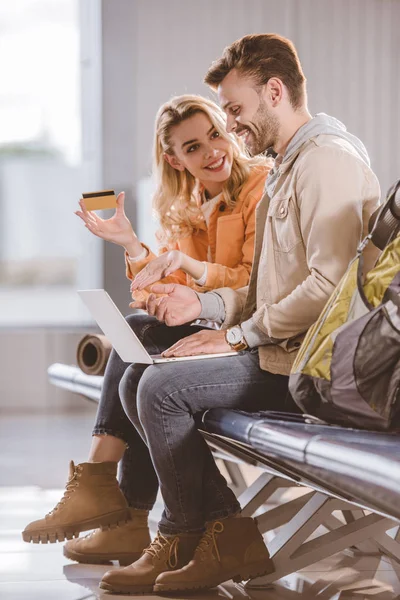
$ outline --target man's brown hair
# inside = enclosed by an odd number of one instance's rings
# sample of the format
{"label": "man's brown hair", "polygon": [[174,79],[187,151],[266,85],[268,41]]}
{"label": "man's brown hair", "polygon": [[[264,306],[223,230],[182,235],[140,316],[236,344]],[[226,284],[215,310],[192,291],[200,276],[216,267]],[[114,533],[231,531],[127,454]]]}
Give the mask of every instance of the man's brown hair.
{"label": "man's brown hair", "polygon": [[294,109],[298,108],[305,102],[305,84],[306,80],[295,47],[291,41],[276,34],[254,34],[245,36],[226,47],[221,58],[213,62],[204,79],[205,83],[215,90],[232,69],[236,69],[242,75],[254,78],[256,85],[262,86],[266,84],[270,78],[275,77],[280,79],[288,90],[290,101]]}

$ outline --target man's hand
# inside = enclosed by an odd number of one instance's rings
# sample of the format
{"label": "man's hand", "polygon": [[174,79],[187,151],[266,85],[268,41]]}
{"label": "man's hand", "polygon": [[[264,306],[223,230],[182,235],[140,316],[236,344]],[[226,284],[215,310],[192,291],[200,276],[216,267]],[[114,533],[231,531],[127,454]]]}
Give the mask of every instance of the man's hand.
{"label": "man's hand", "polygon": [[177,342],[162,354],[166,357],[177,357],[190,356],[202,354],[211,354],[228,352],[232,351],[231,346],[225,341],[225,332],[221,330],[202,330]]}
{"label": "man's hand", "polygon": [[[139,301],[131,303],[129,307],[143,309],[147,311],[149,315],[154,316],[159,320],[169,326],[176,326],[191,322],[199,317],[201,312],[201,305],[196,292],[189,287],[177,284],[154,284],[151,289],[152,293],[148,296],[147,301]],[[162,297],[157,298],[155,294],[162,294]]]}
{"label": "man's hand", "polygon": [[160,256],[153,260],[136,275],[130,287],[131,291],[142,290],[146,287],[172,274],[177,270],[181,268],[182,262],[182,253],[178,250],[174,250],[161,254]]}

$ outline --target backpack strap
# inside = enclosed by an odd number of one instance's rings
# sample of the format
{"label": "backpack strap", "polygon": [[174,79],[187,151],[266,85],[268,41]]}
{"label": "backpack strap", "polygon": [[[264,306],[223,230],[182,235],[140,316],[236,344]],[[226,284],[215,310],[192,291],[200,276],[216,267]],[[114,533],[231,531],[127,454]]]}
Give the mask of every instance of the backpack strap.
{"label": "backpack strap", "polygon": [[[375,308],[369,301],[365,293],[363,285],[363,271],[364,261],[362,253],[358,257],[357,276],[356,281],[357,279],[357,286],[359,295],[365,305],[369,311],[373,310]],[[366,237],[363,243],[367,240],[367,244],[369,240]],[[362,247],[364,248],[366,244]]]}
{"label": "backpack strap", "polygon": [[[388,191],[385,202],[374,212],[370,218],[368,227],[369,231],[368,235],[363,239],[357,250],[358,267],[357,270],[357,285],[360,296],[363,302],[369,310],[373,310],[374,306],[369,302],[365,294],[363,286],[363,270],[364,262],[362,253],[371,240],[376,247],[382,250],[397,236],[400,231],[400,178],[391,187]],[[396,277],[385,293],[395,296],[396,300],[390,299],[398,306],[399,300],[397,294],[400,292],[393,287]]]}
{"label": "backpack strap", "polygon": [[375,246],[382,250],[394,239],[400,230],[400,180],[397,180],[393,186],[389,190],[387,194],[385,203],[374,212],[369,221],[368,227],[369,231],[368,241],[371,239]]}

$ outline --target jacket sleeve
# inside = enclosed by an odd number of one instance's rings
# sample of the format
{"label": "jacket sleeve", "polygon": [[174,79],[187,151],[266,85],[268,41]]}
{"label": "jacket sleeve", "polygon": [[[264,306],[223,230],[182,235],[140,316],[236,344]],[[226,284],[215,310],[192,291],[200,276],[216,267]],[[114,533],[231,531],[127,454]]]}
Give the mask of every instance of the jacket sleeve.
{"label": "jacket sleeve", "polygon": [[127,252],[125,252],[125,258],[126,276],[129,280],[133,280],[136,275],[148,264],[153,260],[156,256],[148,246],[142,243],[143,248],[147,249],[147,256],[141,260],[135,261],[130,260],[129,256]]}
{"label": "jacket sleeve", "polygon": [[[242,315],[246,302],[248,291],[248,286],[235,290],[228,288],[223,288],[215,290],[214,294],[219,295],[222,299],[224,307],[224,314],[222,314],[222,328],[225,329],[241,322]],[[206,298],[209,294],[205,294]]]}
{"label": "jacket sleeve", "polygon": [[287,296],[273,305],[262,305],[247,322],[248,326],[258,328],[278,343],[303,333],[316,321],[324,306],[355,255],[362,237],[363,227],[363,205],[365,201],[379,195],[379,185],[377,181],[361,160],[340,149],[329,147],[318,147],[298,170],[295,191],[299,213],[299,221],[301,233],[306,252],[306,257],[309,273],[308,277]]}
{"label": "jacket sleeve", "polygon": [[[146,245],[142,243],[142,246],[147,249],[148,253],[146,257],[139,261],[133,261],[129,260],[129,256],[125,253],[126,275],[129,280],[133,280],[135,276],[153,260],[158,257]],[[187,285],[187,279],[186,275],[183,271],[179,270],[171,275],[157,282],[165,284],[170,283],[176,283],[184,285]],[[145,288],[139,292],[137,291],[133,293],[132,297],[137,300],[143,300],[147,298],[150,292],[150,288]],[[173,244],[159,246],[159,256],[164,253],[175,249],[179,249],[177,243]],[[160,233],[156,234],[158,240],[162,239]]]}
{"label": "jacket sleeve", "polygon": [[217,288],[228,287],[233,289],[237,289],[247,285],[249,281],[253,258],[255,235],[255,210],[257,203],[261,199],[249,194],[244,203],[244,207],[242,212],[244,223],[244,240],[242,248],[242,257],[239,263],[234,267],[230,267],[220,264],[207,262],[207,276],[205,284],[202,286],[197,285],[193,281],[192,286],[196,291],[205,292],[213,290]]}

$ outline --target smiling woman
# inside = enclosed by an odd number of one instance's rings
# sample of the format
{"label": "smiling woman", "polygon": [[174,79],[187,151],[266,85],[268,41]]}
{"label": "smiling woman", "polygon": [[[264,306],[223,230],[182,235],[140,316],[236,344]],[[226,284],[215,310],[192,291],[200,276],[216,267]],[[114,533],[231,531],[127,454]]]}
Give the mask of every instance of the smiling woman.
{"label": "smiling woman", "polygon": [[212,101],[197,95],[186,95],[173,98],[161,107],[156,118],[154,150],[154,173],[157,185],[153,200],[153,206],[161,226],[157,236],[160,245],[159,258],[145,245],[138,240],[124,211],[124,194],[117,197],[117,208],[113,217],[105,221],[93,212],[87,211],[82,200],[81,209],[77,213],[91,232],[104,239],[123,246],[126,251],[126,276],[132,280],[131,290],[137,302],[148,297],[150,285],[156,282],[184,284],[201,291],[223,287],[240,288],[248,283],[253,258],[255,207],[262,195],[266,178],[271,165],[265,157],[249,157],[242,141],[235,134],[226,132],[226,118],[222,110]]}
{"label": "smiling woman", "polygon": [[158,236],[161,256],[157,259],[146,246],[146,253],[139,261],[127,259],[127,277],[134,278],[131,288],[136,297],[151,284],[158,281],[183,283],[201,291],[223,286],[237,288],[247,284],[251,267],[254,238],[254,209],[261,197],[266,177],[271,165],[265,158],[257,157],[249,158],[243,143],[235,134],[226,132],[226,118],[222,110],[213,102],[199,96],[187,95],[174,98],[160,108],[156,119],[154,157],[154,171],[157,181],[157,188],[154,196],[153,205],[161,226]]}
{"label": "smiling woman", "polygon": [[203,185],[210,197],[214,197],[221,192],[224,184],[229,178],[232,170],[233,158],[233,144],[226,136],[222,136],[211,121],[205,113],[199,112],[175,126],[170,138],[170,146],[165,152],[164,157],[168,164],[179,171],[183,172],[187,171]]}

